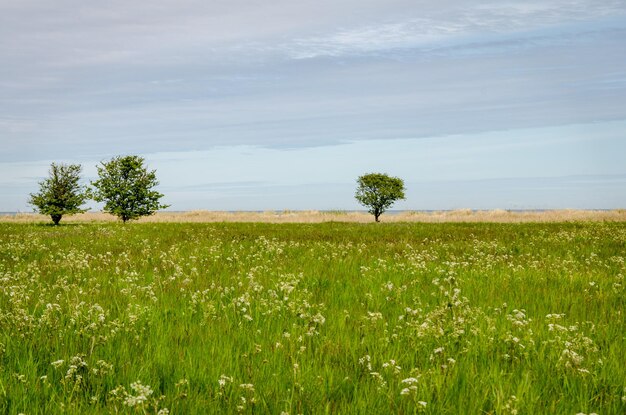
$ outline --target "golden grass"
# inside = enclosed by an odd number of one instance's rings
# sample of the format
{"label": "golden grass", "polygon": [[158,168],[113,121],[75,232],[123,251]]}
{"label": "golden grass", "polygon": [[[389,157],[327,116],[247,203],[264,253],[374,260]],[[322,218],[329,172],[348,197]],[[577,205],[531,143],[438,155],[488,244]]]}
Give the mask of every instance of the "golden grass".
{"label": "golden grass", "polygon": [[[381,222],[420,222],[431,223],[454,222],[481,222],[504,223],[539,222],[603,221],[626,221],[626,209],[620,209],[607,211],[589,210],[569,210],[527,211],[517,212],[502,210],[473,211],[469,209],[460,210],[425,212],[415,211],[409,211],[398,213],[386,213],[381,216]],[[137,222],[252,222],[275,223],[301,223],[346,222],[367,223],[373,221],[373,216],[364,212],[344,211],[299,211],[233,212],[197,210],[182,212],[159,212],[152,216],[140,218]],[[109,222],[118,221],[117,217],[101,212],[88,212],[83,214],[63,217],[62,223]],[[0,222],[18,223],[49,222],[51,217],[32,213],[19,213],[15,215],[0,215]]]}

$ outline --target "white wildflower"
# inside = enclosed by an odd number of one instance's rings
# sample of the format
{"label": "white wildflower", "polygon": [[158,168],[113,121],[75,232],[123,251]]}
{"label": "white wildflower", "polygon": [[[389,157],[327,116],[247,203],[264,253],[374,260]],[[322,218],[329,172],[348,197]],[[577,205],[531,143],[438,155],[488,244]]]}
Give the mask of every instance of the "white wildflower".
{"label": "white wildflower", "polygon": [[226,385],[226,383],[232,383],[233,380],[232,377],[227,376],[223,374],[222,374],[218,380],[218,383],[220,387],[222,387]]}
{"label": "white wildflower", "polygon": [[131,388],[136,395],[132,395],[128,394],[124,400],[124,405],[131,407],[143,405],[147,401],[149,396],[152,395],[153,391],[149,385],[144,385],[139,381],[138,381],[131,384]]}
{"label": "white wildflower", "polygon": [[314,316],[313,315],[312,321],[318,324],[322,325],[324,324],[326,319],[325,318],[322,314],[318,313]]}
{"label": "white wildflower", "polygon": [[247,383],[249,384],[241,384],[238,386],[242,389],[254,392],[254,386],[255,385]]}

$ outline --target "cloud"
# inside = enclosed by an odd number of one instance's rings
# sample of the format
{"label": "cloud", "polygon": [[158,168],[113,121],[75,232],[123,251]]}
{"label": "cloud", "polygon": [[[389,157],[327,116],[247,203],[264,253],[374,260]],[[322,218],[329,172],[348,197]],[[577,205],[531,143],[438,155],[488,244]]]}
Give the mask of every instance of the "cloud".
{"label": "cloud", "polygon": [[25,0],[0,3],[0,52],[3,74],[0,84],[0,162],[19,160],[98,159],[122,153],[210,150],[220,146],[252,145],[275,149],[295,149],[336,145],[352,141],[405,139],[625,119],[623,80],[626,76],[624,1],[486,1],[316,0],[259,2],[237,1],[112,1],[105,4],[72,0],[47,1]]}
{"label": "cloud", "polygon": [[417,47],[450,38],[459,33],[463,29],[449,23],[445,26],[427,19],[412,19],[407,21],[392,23],[386,23],[352,29],[341,30],[330,35],[296,39],[292,42],[283,46],[291,57],[295,59],[304,59],[325,56],[335,57],[349,55],[359,55],[384,51]]}
{"label": "cloud", "polygon": [[518,32],[530,32],[548,27],[595,19],[618,14],[623,16],[626,12],[626,5],[619,1],[611,2],[559,1],[561,2],[539,2],[511,3],[501,2],[475,3],[471,6],[458,4],[443,11],[419,13],[420,17],[411,17],[411,13],[400,20],[342,29],[330,34],[301,38],[282,46],[293,59],[303,59],[327,56],[333,57],[379,53],[409,49],[418,49],[422,52],[431,48],[440,48],[451,42],[463,45],[476,40],[477,37],[493,36]]}
{"label": "cloud", "polygon": [[626,7],[622,1],[565,0],[512,2],[490,1],[471,2],[453,1],[434,2],[355,0],[306,0],[298,1],[278,0],[270,2],[188,0],[177,2],[162,0],[129,2],[116,0],[105,4],[71,0],[60,0],[53,2],[35,1],[3,2],[0,6],[0,52],[5,60],[26,64],[36,58],[39,66],[59,69],[99,65],[132,64],[140,67],[147,64],[175,65],[191,61],[194,57],[224,60],[273,59],[276,53],[284,53],[293,58],[358,54],[401,48],[410,48],[465,36],[530,30],[553,25],[579,21],[587,21],[607,16],[624,15]]}

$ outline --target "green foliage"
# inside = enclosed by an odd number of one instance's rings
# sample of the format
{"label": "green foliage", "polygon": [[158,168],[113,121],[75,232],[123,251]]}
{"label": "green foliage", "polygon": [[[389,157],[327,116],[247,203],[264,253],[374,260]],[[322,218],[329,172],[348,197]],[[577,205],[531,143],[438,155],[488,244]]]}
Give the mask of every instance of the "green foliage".
{"label": "green foliage", "polygon": [[404,188],[404,183],[402,179],[395,177],[391,177],[386,174],[374,173],[361,176],[357,179],[358,186],[355,196],[359,203],[368,208],[368,212],[374,215],[376,223],[379,221],[379,216],[392,206],[395,201],[405,199]]}
{"label": "green foliage", "polygon": [[49,178],[39,183],[40,189],[38,193],[30,194],[29,204],[32,205],[37,212],[45,215],[50,215],[55,225],[58,225],[63,215],[70,215],[84,212],[89,209],[83,209],[79,208],[89,199],[89,191],[83,186],[79,185],[80,175],[82,168],[80,164],[71,164],[69,165],[52,163],[49,172]]}
{"label": "green foliage", "polygon": [[626,380],[624,376],[625,327],[626,223],[503,224],[407,223],[380,224],[140,223],[133,227],[94,223],[65,227],[0,223],[0,414],[166,414],[268,414],[531,414],[626,414]]}
{"label": "green foliage", "polygon": [[144,216],[150,215],[161,209],[167,208],[168,205],[160,204],[159,199],[164,195],[151,189],[158,185],[155,171],[148,171],[143,165],[144,159],[138,156],[118,156],[107,162],[102,162],[98,169],[99,180],[91,183],[96,188],[94,199],[100,202],[105,202],[104,211],[117,216],[124,222]]}

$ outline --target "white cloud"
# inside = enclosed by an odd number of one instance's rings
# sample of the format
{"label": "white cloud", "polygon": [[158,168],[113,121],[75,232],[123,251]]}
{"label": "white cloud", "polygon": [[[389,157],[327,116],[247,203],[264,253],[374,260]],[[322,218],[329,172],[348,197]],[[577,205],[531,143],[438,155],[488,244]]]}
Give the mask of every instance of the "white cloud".
{"label": "white cloud", "polygon": [[379,21],[375,24],[364,25],[337,30],[329,34],[298,38],[282,47],[295,59],[313,58],[323,56],[330,56],[334,57],[391,51],[398,49],[418,48],[437,46],[442,43],[469,37],[498,33],[509,33],[519,31],[527,31],[553,25],[593,19],[609,15],[626,13],[626,3],[618,1],[600,3],[587,1],[549,1],[516,3],[507,2],[460,3],[442,10],[428,10],[424,13],[417,7],[408,10],[405,16],[395,22]]}
{"label": "white cloud", "polygon": [[0,6],[0,57],[24,64],[36,59],[39,66],[66,67],[122,63],[146,64],[151,62],[177,64],[194,58],[232,59],[269,54],[272,59],[278,51],[295,58],[323,56],[340,56],[375,52],[398,48],[409,48],[453,38],[457,36],[523,30],[626,13],[626,2],[617,0],[570,0],[501,2],[492,0],[473,2],[458,1],[346,0],[341,1],[319,0],[256,2],[242,0],[230,1],[115,1],[100,3],[71,0],[59,0],[54,2],[42,1],[3,2]]}
{"label": "white cloud", "polygon": [[[12,169],[18,160],[97,160],[117,154],[204,151],[220,153],[234,181],[253,181],[266,160],[275,160],[279,149],[292,148],[291,156],[313,161],[294,164],[294,182],[321,159],[328,159],[347,142],[395,143],[385,155],[390,160],[411,156],[416,147],[403,151],[400,139],[466,134],[625,119],[626,57],[623,53],[626,30],[626,2],[613,0],[483,1],[439,0],[278,0],[269,2],[234,0],[174,0],[86,2],[82,0],[24,0],[0,2],[0,58],[3,74],[0,84],[0,168]],[[242,174],[232,160],[245,164],[251,159],[219,148],[264,147],[263,157]],[[452,174],[459,173],[454,153],[440,154]],[[0,195],[11,186],[5,179],[0,185]],[[339,158],[351,158],[349,152],[339,152]],[[506,174],[505,165],[493,174]],[[13,174],[15,184],[25,182]],[[187,180],[181,176],[171,186]],[[174,163],[172,169],[188,167]]]}

